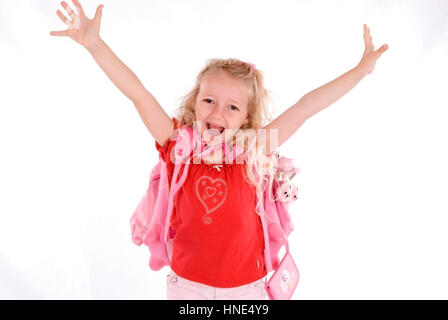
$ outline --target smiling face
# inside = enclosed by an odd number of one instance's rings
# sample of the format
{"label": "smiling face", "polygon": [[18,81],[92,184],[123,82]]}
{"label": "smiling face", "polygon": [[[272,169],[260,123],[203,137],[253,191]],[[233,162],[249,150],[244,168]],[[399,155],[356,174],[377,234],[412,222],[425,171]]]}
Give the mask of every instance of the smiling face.
{"label": "smiling face", "polygon": [[248,123],[248,90],[246,84],[241,80],[234,78],[224,71],[219,73],[207,76],[202,80],[198,94],[196,99],[195,110],[196,121],[200,121],[200,132],[203,137],[206,130],[213,136],[221,135],[225,129],[234,129],[229,131],[236,132],[242,125]]}

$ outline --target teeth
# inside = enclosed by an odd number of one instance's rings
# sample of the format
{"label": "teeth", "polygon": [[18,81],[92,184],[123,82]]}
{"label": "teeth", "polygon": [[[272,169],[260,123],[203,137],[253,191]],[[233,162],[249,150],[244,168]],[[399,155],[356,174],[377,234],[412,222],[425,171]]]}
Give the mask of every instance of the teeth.
{"label": "teeth", "polygon": [[224,127],[217,125],[212,125],[215,127],[211,128],[211,127],[210,123],[207,123],[207,129],[211,129],[209,128],[213,129],[217,130],[221,132],[225,129]]}
{"label": "teeth", "polygon": [[210,135],[216,136],[221,134],[221,132],[219,130],[215,129],[209,129],[207,130]]}

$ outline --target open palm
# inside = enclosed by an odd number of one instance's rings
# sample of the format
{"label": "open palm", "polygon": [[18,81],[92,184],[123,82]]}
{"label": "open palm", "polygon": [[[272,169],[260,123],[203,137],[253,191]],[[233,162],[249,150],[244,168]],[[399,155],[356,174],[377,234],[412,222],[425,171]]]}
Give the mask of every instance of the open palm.
{"label": "open palm", "polygon": [[68,27],[68,29],[60,31],[51,31],[49,35],[56,36],[68,36],[83,46],[87,48],[95,43],[99,39],[100,25],[103,5],[98,6],[96,12],[95,17],[92,19],[87,18],[81,5],[78,0],[72,0],[72,1],[77,10],[76,14],[64,0],[61,4],[70,18],[69,20],[60,10],[55,11],[60,18]]}

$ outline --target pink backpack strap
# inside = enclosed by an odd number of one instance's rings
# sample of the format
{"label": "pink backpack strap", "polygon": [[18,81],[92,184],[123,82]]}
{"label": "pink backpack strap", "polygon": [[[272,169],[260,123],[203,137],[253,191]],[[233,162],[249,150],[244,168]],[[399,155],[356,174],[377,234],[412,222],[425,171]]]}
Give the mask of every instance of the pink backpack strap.
{"label": "pink backpack strap", "polygon": [[[271,256],[270,239],[268,229],[268,223],[266,217],[265,204],[266,206],[266,194],[268,188],[265,188],[263,193],[263,197],[262,204],[260,207],[260,220],[261,220],[264,237],[264,241],[265,245],[264,252],[265,263],[266,271],[269,272],[273,270],[273,268]],[[260,181],[259,176],[256,171],[254,173],[256,180],[261,182],[262,191],[265,185],[265,181]]]}
{"label": "pink backpack strap", "polygon": [[188,159],[186,163],[181,177],[179,181],[175,182],[177,178],[182,163],[175,164],[175,168],[169,193],[168,202],[168,208],[165,225],[164,237],[164,241],[167,242],[169,234],[170,222],[172,211],[173,209],[174,197],[177,192],[183,184],[187,176],[190,159]]}
{"label": "pink backpack strap", "polygon": [[271,253],[269,235],[266,218],[264,209],[262,209],[262,213],[260,217],[261,219],[263,230],[265,243],[265,247],[264,251],[265,261],[266,271],[269,272],[273,270],[272,262],[271,257]]}
{"label": "pink backpack strap", "polygon": [[[175,149],[174,152],[174,159],[171,159],[171,161],[175,161],[175,166],[171,183],[171,187],[169,191],[168,204],[168,209],[166,217],[164,235],[164,241],[168,243],[169,237],[170,222],[173,208],[174,201],[174,197],[185,181],[187,175],[190,162],[190,154],[193,149],[193,144],[194,142],[192,129],[190,127],[186,127],[179,130],[179,135],[177,136]],[[181,167],[184,162],[185,165],[181,177],[178,182],[177,179]]]}

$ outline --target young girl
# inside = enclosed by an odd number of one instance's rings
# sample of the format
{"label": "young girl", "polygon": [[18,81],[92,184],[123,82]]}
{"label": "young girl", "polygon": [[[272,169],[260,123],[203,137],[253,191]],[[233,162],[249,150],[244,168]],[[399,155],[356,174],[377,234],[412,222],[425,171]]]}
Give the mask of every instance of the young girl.
{"label": "young girl", "polygon": [[[128,67],[117,57],[100,37],[99,32],[103,5],[98,6],[94,19],[87,18],[79,1],[72,0],[77,9],[76,14],[63,0],[62,5],[70,19],[57,10],[57,14],[69,28],[63,31],[51,31],[52,36],[68,36],[86,48],[109,78],[134,104],[145,125],[154,138],[156,147],[167,166],[168,180],[172,177],[174,166],[172,159],[173,149],[176,145],[175,129],[190,126],[204,141],[203,146],[192,155],[196,160],[189,166],[187,178],[175,197],[171,225],[176,234],[172,244],[171,271],[167,278],[167,299],[266,299],[263,280],[266,275],[263,252],[264,246],[263,232],[258,209],[262,193],[259,177],[270,174],[269,169],[275,149],[290,138],[307,119],[333,103],[348,92],[365,76],[373,71],[377,60],[387,49],[387,44],[375,51],[368,27],[364,24],[364,36],[365,50],[361,60],[355,67],[331,82],[306,94],[295,104],[270,123],[268,112],[268,95],[263,83],[262,73],[252,64],[235,59],[219,60],[210,60],[198,76],[193,90],[185,96],[176,116],[171,119]],[[218,152],[223,146],[234,152]],[[248,138],[255,137],[256,145],[252,144]],[[258,129],[265,129],[265,133],[261,135]]]}

